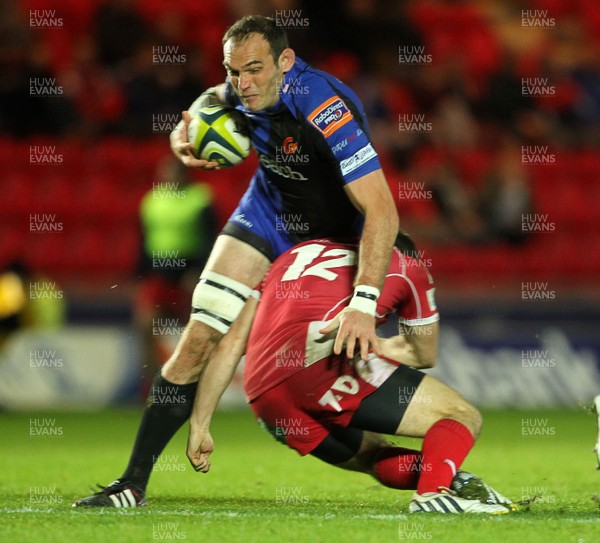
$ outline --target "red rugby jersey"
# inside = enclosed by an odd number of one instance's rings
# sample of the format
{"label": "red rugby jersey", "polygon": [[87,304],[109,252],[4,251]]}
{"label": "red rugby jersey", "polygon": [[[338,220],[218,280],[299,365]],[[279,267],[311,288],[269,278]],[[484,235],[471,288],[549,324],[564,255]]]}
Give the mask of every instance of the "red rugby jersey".
{"label": "red rugby jersey", "polygon": [[[341,243],[326,239],[317,239],[298,245],[282,254],[272,265],[262,284],[262,294],[248,342],[244,375],[245,391],[250,401],[306,367],[332,354],[337,331],[325,336],[318,332],[348,304],[353,294],[353,284],[358,260],[357,245]],[[435,305],[433,280],[422,261],[406,256],[395,248],[378,303],[376,313],[378,325],[394,314],[407,325],[421,325],[435,322],[440,318]]]}

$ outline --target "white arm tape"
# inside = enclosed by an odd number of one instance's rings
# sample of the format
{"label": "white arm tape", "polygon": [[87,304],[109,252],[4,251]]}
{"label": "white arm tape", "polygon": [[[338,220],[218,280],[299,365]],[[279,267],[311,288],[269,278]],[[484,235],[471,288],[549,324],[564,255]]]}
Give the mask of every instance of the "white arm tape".
{"label": "white arm tape", "polygon": [[380,293],[378,288],[367,285],[357,285],[354,289],[354,294],[348,306],[353,309],[375,316],[377,303]]}

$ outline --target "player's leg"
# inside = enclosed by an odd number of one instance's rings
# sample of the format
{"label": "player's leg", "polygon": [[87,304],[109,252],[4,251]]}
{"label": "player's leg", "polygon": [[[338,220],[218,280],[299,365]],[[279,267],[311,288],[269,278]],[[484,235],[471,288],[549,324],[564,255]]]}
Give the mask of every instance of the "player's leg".
{"label": "player's leg", "polygon": [[[421,462],[424,467],[417,486],[418,493],[435,492],[436,487],[449,488],[463,498],[475,499],[488,504],[501,504],[512,510],[516,509],[515,504],[474,474],[458,469],[461,464],[455,464],[456,460],[467,455],[481,431],[482,420],[479,411],[465,400],[458,392],[433,377],[425,378],[416,391],[396,432],[399,435],[407,435],[424,436]],[[423,404],[432,404],[429,410],[422,408]],[[459,456],[451,458],[452,453]],[[464,430],[469,430],[470,436]]]}
{"label": "player's leg", "polygon": [[[390,443],[381,435],[356,429],[351,427],[331,427],[328,434],[310,454],[336,467],[370,474],[385,486],[396,489],[416,489],[423,465],[421,451],[397,447]],[[427,495],[423,498],[427,501],[438,500],[441,504],[432,505],[433,509],[439,512],[470,512],[500,514],[508,512],[500,504],[513,510],[512,502],[497,493],[477,477],[466,472],[459,472],[469,488],[443,496],[438,493]],[[489,500],[490,492],[494,495],[495,499]],[[411,505],[414,512],[415,506]]]}
{"label": "player's leg", "polygon": [[[327,426],[330,430],[329,434],[311,454],[341,468],[357,470],[372,475],[383,485],[397,489],[415,489],[419,477],[421,451],[395,446],[380,434],[393,435],[404,416],[409,403],[403,390],[415,392],[424,377],[423,373],[404,366],[398,368],[386,361],[377,358],[366,363],[340,364],[330,380],[335,381],[339,372],[346,374],[343,378],[353,383],[347,396],[340,395],[338,408],[322,401],[327,395],[318,400],[320,393],[316,395],[318,405],[305,405],[317,420],[331,421]],[[352,454],[347,454],[345,459],[339,452],[343,443]],[[331,407],[340,414],[331,417]],[[338,416],[342,419],[336,426]]]}
{"label": "player's leg", "polygon": [[[375,357],[364,364],[349,364],[340,358],[334,357],[317,362],[254,399],[250,405],[264,428],[276,438],[303,455],[310,454],[337,467],[369,473],[386,486],[401,489],[413,489],[417,487],[423,465],[423,456],[419,451],[394,447],[378,434],[395,434],[416,392],[425,378],[425,374],[404,366],[398,368],[386,361]],[[451,512],[467,511],[493,513],[506,513],[506,508],[487,506],[475,500],[455,500],[451,504],[458,505]],[[423,428],[420,432],[421,437],[427,430]],[[424,401],[419,395],[418,401]]]}
{"label": "player's leg", "polygon": [[397,489],[415,489],[419,476],[421,453],[419,451],[396,446],[379,434],[360,430],[356,428],[335,426],[329,429],[329,433],[323,440],[310,454],[338,468],[365,473],[371,475],[385,486]]}
{"label": "player's leg", "polygon": [[122,478],[134,481],[138,486],[145,487],[154,463],[168,442],[190,415],[194,401],[199,376],[214,348],[242,308],[252,288],[262,279],[269,265],[267,258],[251,246],[230,236],[219,236],[201,278],[208,274],[207,283],[199,283],[192,300],[192,315],[173,353],[156,377],[148,399],[148,405],[143,417],[129,465]]}
{"label": "player's leg", "polygon": [[478,410],[467,402],[459,393],[433,377],[427,375],[415,390],[395,433],[401,435],[423,437],[422,454],[422,468],[417,489],[417,493],[436,492],[441,488],[449,488],[458,469],[473,446],[481,428],[482,420]]}
{"label": "player's leg", "polygon": [[[405,366],[400,366],[371,394],[362,400],[351,421],[350,426],[375,432],[415,437],[424,437],[423,452],[423,466],[437,474],[438,480],[433,476],[423,478],[426,471],[422,470],[423,488],[431,486],[437,482],[437,486],[449,486],[453,476],[452,467],[458,468],[473,445],[481,427],[481,417],[478,411],[464,400],[458,393],[437,379]],[[448,455],[440,460],[443,466],[436,462],[434,470],[428,463],[441,454]],[[367,374],[359,368],[357,369],[367,378]],[[373,365],[375,361],[370,361],[368,365]]]}
{"label": "player's leg", "polygon": [[217,240],[192,300],[192,315],[172,355],[155,378],[149,393],[147,404],[138,431],[128,466],[122,476],[103,495],[117,489],[117,494],[108,501],[101,497],[82,500],[75,505],[99,505],[132,506],[133,499],[127,494],[121,497],[123,487],[128,488],[138,506],[141,502],[154,464],[168,442],[189,417],[194,403],[198,379],[212,351],[242,308],[249,293],[263,277],[270,263],[266,256],[249,244],[227,235],[220,235]]}
{"label": "player's leg", "polygon": [[465,401],[458,393],[440,381],[423,373],[401,365],[383,384],[361,402],[350,423],[354,427],[382,433],[424,438],[418,489],[420,493],[437,491],[441,487],[449,487],[453,477],[473,445],[481,427],[481,417],[476,409]]}
{"label": "player's leg", "polygon": [[162,375],[171,382],[181,384],[197,382],[201,371],[212,350],[240,312],[250,292],[263,278],[270,264],[267,257],[250,244],[228,235],[219,235],[192,298],[192,314],[182,337],[172,355],[161,370]]}
{"label": "player's leg", "polygon": [[[409,512],[454,512],[460,510],[465,512],[503,514],[516,508],[512,501],[498,493],[477,476],[460,470],[460,466],[471,449],[481,430],[482,419],[477,409],[466,401],[459,393],[433,377],[427,376],[421,383],[416,391],[396,432],[400,435],[424,436],[421,454],[421,468],[416,492],[409,507]],[[423,409],[423,405],[430,405],[430,408]]]}
{"label": "player's leg", "polygon": [[418,477],[413,479],[417,492],[412,498],[410,512],[426,512],[433,511],[449,513],[466,512],[501,514],[509,511],[496,502],[485,503],[474,496],[465,499],[460,497],[440,494],[444,492],[451,494],[449,490],[461,464],[472,447],[481,427],[481,417],[477,409],[464,400],[460,394],[437,379],[406,367],[401,366],[374,392],[362,401],[351,421],[351,426],[384,433],[423,438],[421,454],[413,457],[414,464],[400,463],[393,458],[388,459],[389,475],[392,484],[395,476],[394,469],[401,471],[412,470],[418,465]]}

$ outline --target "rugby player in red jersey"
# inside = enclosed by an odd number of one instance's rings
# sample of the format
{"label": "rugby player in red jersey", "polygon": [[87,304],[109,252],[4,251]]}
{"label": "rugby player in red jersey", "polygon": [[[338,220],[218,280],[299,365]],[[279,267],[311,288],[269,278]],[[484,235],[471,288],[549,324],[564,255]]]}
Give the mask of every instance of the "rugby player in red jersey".
{"label": "rugby player in red jersey", "polygon": [[[459,470],[481,429],[481,415],[460,394],[440,381],[418,370],[434,366],[437,350],[439,317],[435,304],[433,279],[423,263],[418,259],[409,238],[399,234],[380,298],[363,297],[361,310],[375,315],[378,324],[397,317],[401,334],[381,342],[382,355],[354,353],[354,345],[347,344],[352,358],[335,352],[336,335],[327,326],[351,299],[358,256],[357,245],[321,239],[305,242],[284,253],[274,263],[263,282],[259,301],[250,300],[206,369],[192,413],[188,457],[197,471],[206,472],[210,467],[208,457],[215,447],[209,430],[212,414],[242,355],[246,351],[245,392],[259,423],[277,439],[304,455],[309,454],[338,467],[370,474],[387,487],[416,490],[409,505],[409,512],[472,513],[504,514],[515,506],[474,475]],[[382,434],[424,437],[421,451],[400,448],[388,442]]]}

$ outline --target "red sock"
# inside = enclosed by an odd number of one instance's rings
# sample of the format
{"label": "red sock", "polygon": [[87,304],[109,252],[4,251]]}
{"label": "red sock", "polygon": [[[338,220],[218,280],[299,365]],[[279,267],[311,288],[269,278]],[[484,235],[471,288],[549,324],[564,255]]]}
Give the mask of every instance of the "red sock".
{"label": "red sock", "polygon": [[380,450],[377,455],[373,471],[375,478],[385,486],[397,489],[416,489],[419,478],[421,455],[420,451],[396,447],[387,447]]}
{"label": "red sock", "polygon": [[474,439],[470,431],[460,422],[450,419],[442,419],[434,424],[425,435],[422,448],[422,464],[417,489],[417,493],[422,494],[428,492],[438,492],[439,487],[449,487],[456,472],[473,446]]}

